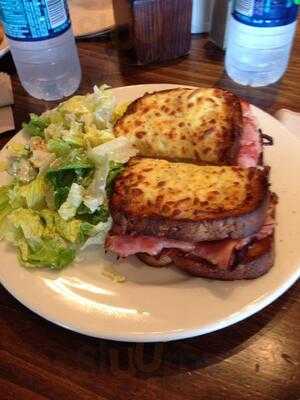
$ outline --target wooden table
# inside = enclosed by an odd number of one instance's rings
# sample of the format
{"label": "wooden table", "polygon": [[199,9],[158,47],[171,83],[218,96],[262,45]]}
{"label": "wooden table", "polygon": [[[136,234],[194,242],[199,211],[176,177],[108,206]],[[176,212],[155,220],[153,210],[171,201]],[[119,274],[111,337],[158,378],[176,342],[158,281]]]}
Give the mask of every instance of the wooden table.
{"label": "wooden table", "polygon": [[[131,399],[148,400],[153,399],[192,400],[196,399],[207,400],[241,399],[262,400],[300,400],[300,286],[298,282],[277,301],[256,315],[227,329],[200,337],[166,344],[127,344],[94,339],[70,332],[45,321],[17,302],[4,288],[0,287],[0,398],[4,400],[12,399],[23,400],[69,400]],[[218,50],[203,36],[193,37],[191,53],[188,57],[167,65],[158,67],[137,67],[120,62],[116,51],[109,40],[97,39],[79,42],[80,55],[83,72],[83,79],[79,92],[84,93],[92,90],[93,85],[106,83],[115,87],[125,85],[164,82],[205,86],[218,86],[230,89],[267,111],[272,113],[283,107],[300,111],[300,31],[299,29],[289,69],[281,82],[266,88],[252,89],[240,87],[229,80],[224,73],[223,52]],[[56,104],[37,100],[27,95],[20,85],[9,54],[0,61],[0,70],[10,73],[13,81],[15,100],[14,112],[17,130],[21,127],[21,122],[27,119],[29,111],[39,113]],[[10,138],[11,134],[0,136],[2,145]]]}

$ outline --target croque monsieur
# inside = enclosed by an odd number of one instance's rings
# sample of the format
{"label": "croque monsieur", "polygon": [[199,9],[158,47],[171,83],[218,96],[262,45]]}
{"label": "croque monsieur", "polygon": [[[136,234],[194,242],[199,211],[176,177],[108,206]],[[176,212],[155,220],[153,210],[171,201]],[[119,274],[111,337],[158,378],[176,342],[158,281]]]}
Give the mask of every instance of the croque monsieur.
{"label": "croque monsieur", "polygon": [[175,163],[165,160],[145,158],[133,158],[115,182],[114,192],[110,200],[110,210],[113,220],[113,225],[106,241],[106,248],[123,257],[135,255],[148,264],[154,266],[161,266],[173,263],[178,267],[196,276],[227,280],[255,278],[267,272],[273,264],[274,256],[274,214],[276,199],[269,191],[268,174],[270,169],[261,167],[246,168],[233,166],[205,166],[179,162]]}
{"label": "croque monsieur", "polygon": [[235,95],[222,89],[212,88],[199,88],[195,89],[183,88],[178,88],[147,94],[131,103],[123,117],[118,120],[114,128],[115,137],[126,136],[139,151],[139,155],[143,157],[161,158],[176,161],[187,161],[199,164],[226,165],[239,165],[245,167],[254,167],[261,161],[262,155],[261,137],[248,103],[242,101]]}

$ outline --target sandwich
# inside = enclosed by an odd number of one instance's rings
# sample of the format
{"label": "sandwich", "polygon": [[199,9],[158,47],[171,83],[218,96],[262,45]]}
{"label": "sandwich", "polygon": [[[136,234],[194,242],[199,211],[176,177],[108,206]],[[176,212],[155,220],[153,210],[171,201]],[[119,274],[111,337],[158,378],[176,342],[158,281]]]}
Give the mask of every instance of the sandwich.
{"label": "sandwich", "polygon": [[247,102],[241,100],[232,93],[221,89],[213,88],[176,88],[147,94],[130,104],[126,112],[117,122],[114,127],[115,137],[126,136],[138,150],[140,156],[145,157],[166,159],[172,161],[189,162],[206,165],[238,165],[244,167],[252,167],[262,162],[262,138],[255,119]]}
{"label": "sandwich", "polygon": [[113,225],[106,239],[106,249],[122,257],[136,255],[144,262],[152,266],[160,267],[172,264],[193,275],[202,277],[226,280],[245,279],[253,279],[267,272],[274,263],[274,218],[276,198],[269,190],[269,167],[253,167],[201,165],[150,158],[133,158],[116,180],[109,206],[113,221]]}

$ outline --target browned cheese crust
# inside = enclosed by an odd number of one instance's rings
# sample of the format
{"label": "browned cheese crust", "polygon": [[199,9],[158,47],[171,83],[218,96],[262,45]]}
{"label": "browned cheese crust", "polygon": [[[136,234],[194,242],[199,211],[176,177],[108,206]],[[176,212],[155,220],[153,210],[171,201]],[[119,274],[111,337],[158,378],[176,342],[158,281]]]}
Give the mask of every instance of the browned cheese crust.
{"label": "browned cheese crust", "polygon": [[113,232],[117,234],[140,234],[194,242],[209,240],[219,240],[227,237],[234,238],[241,238],[256,233],[263,223],[265,216],[269,198],[268,185],[268,169],[244,168],[226,166],[222,167],[202,166],[180,163],[172,163],[165,160],[139,159],[133,159],[118,178],[115,184],[114,194],[110,200],[110,210],[114,221]]}
{"label": "browned cheese crust", "polygon": [[239,146],[243,123],[240,101],[234,94],[220,89],[212,88],[201,88],[195,89],[179,88],[147,94],[133,102],[129,107],[123,117],[119,119],[114,128],[114,135],[119,136],[127,136],[138,149],[141,156],[159,158],[180,161],[190,161],[205,164],[227,165],[234,164]]}

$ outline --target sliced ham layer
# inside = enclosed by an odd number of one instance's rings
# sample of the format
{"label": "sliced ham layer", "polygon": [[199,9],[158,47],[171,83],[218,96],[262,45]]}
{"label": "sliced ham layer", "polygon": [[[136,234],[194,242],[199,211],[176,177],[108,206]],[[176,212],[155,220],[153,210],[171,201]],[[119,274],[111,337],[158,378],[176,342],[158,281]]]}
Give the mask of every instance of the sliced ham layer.
{"label": "sliced ham layer", "polygon": [[265,221],[260,230],[255,234],[245,238],[236,240],[230,239],[226,239],[218,241],[194,243],[143,235],[136,236],[126,235],[109,235],[106,240],[106,248],[116,253],[121,257],[125,257],[139,253],[146,253],[152,256],[159,255],[165,249],[174,249],[181,250],[197,257],[199,257],[221,268],[225,269],[229,267],[233,259],[233,254],[235,250],[239,250],[250,243],[253,240],[260,240],[273,234],[275,223],[274,215],[275,207],[275,202],[270,202]]}
{"label": "sliced ham layer", "polygon": [[108,235],[106,242],[106,248],[122,257],[126,257],[138,253],[146,253],[153,256],[160,254],[163,249],[178,249],[203,259],[221,268],[228,268],[231,264],[233,257],[233,252],[240,249],[246,245],[252,240],[256,239],[260,240],[272,234],[274,230],[275,221],[274,218],[274,212],[275,204],[271,201],[270,203],[265,222],[261,229],[255,234],[246,238],[238,240],[225,239],[225,240],[210,242],[190,243],[182,241],[161,238],[149,236],[113,235]]}
{"label": "sliced ham layer", "polygon": [[195,245],[195,249],[190,253],[193,255],[201,258],[213,264],[218,266],[219,268],[226,269],[231,263],[232,256],[235,249],[239,241],[237,240],[225,239],[227,240],[223,240],[214,242],[203,242]]}
{"label": "sliced ham layer", "polygon": [[254,167],[258,165],[260,157],[262,153],[262,145],[260,135],[257,126],[257,122],[251,110],[249,103],[242,101],[241,102],[243,118],[243,130],[240,142],[240,147],[238,155],[237,160],[238,165],[242,167]]}
{"label": "sliced ham layer", "polygon": [[106,241],[106,248],[116,253],[122,257],[127,257],[134,254],[142,252],[154,256],[159,254],[163,249],[170,248],[174,248],[182,250],[187,252],[191,251],[195,248],[195,244],[176,240],[160,238],[156,237],[139,235],[140,236],[120,235],[109,235]]}

